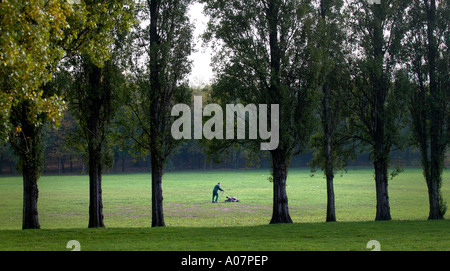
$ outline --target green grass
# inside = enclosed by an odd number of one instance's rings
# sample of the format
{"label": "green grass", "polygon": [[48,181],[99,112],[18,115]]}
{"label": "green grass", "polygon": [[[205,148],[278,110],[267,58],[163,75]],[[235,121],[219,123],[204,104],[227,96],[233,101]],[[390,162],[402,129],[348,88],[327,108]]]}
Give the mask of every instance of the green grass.
{"label": "green grass", "polygon": [[[335,178],[336,212],[338,223],[325,223],[326,207],[326,186],[324,178],[319,174],[311,178],[309,170],[294,169],[289,172],[287,189],[290,213],[294,223],[290,225],[268,225],[272,211],[272,184],[267,180],[269,170],[231,171],[207,171],[167,173],[163,178],[164,210],[167,228],[151,228],[151,190],[149,174],[105,175],[103,182],[103,198],[106,229],[87,229],[88,219],[88,176],[43,176],[39,182],[39,216],[41,230],[21,231],[22,207],[22,182],[20,177],[0,177],[0,250],[65,250],[68,240],[78,240],[83,250],[364,250],[368,241],[379,240],[382,250],[450,250],[450,223],[448,219],[443,221],[426,221],[428,214],[428,197],[426,185],[420,169],[408,169],[390,182],[389,187],[392,221],[386,222],[374,222],[376,203],[372,169],[356,169]],[[240,198],[240,203],[224,203],[224,196],[220,195],[218,204],[211,204],[211,193],[213,186],[220,180],[228,195]],[[449,173],[445,170],[442,192],[446,200],[450,201]]]}
{"label": "green grass", "polygon": [[286,225],[269,225],[234,227],[191,227],[141,228],[70,229],[49,230],[45,229],[24,231],[18,230],[6,230],[0,231],[1,242],[0,250],[54,250],[58,251],[67,250],[66,245],[69,240],[78,240],[81,245],[81,250],[98,251],[106,250],[119,251],[123,250],[134,251],[211,251],[215,250],[226,251],[301,251],[305,250],[346,251],[363,251],[370,240],[376,240],[380,242],[382,251],[394,250],[398,251],[421,250],[449,250],[450,223],[446,221],[392,221],[388,222],[354,222],[328,223],[298,223]]}

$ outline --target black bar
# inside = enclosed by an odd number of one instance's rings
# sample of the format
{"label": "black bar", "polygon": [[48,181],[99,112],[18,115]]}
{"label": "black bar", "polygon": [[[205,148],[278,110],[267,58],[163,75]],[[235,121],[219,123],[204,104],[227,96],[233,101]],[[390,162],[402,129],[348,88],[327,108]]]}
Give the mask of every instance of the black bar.
{"label": "black bar", "polygon": [[[351,252],[294,252],[234,251],[208,252],[209,251],[163,252],[82,252],[0,252],[4,265],[20,263],[21,268],[46,266],[51,267],[77,269],[109,268],[131,270],[159,270],[270,270],[283,271],[278,268],[287,268],[291,270],[303,270],[346,267],[365,269],[370,268],[376,268],[378,263],[383,266],[382,262],[389,264],[389,268],[401,267],[401,269],[416,267],[432,257],[445,257],[442,252],[373,252],[369,251]],[[26,261],[19,260],[26,259]]]}

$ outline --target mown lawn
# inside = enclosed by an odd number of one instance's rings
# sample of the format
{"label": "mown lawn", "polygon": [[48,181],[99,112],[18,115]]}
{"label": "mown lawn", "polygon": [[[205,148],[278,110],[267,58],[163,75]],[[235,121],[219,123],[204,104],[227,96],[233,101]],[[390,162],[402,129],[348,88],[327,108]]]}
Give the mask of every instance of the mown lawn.
{"label": "mown lawn", "polygon": [[[382,250],[450,250],[450,225],[449,221],[426,221],[428,214],[428,199],[426,185],[420,169],[408,169],[389,183],[392,222],[374,222],[376,201],[372,169],[356,169],[335,178],[336,207],[337,223],[325,223],[326,207],[326,186],[324,178],[318,174],[311,178],[309,170],[292,169],[289,174],[287,190],[290,212],[294,225],[268,225],[272,211],[272,183],[268,182],[269,170],[231,171],[207,171],[167,173],[163,180],[165,218],[167,228],[150,229],[151,219],[150,174],[104,175],[103,187],[104,211],[106,229],[87,229],[88,219],[88,176],[43,176],[39,182],[39,215],[41,230],[21,231],[22,182],[20,177],[0,177],[0,250],[66,250],[67,241],[76,240],[80,242],[82,250],[324,250],[366,250],[366,244],[371,240],[379,240]],[[237,203],[225,203],[223,194],[215,205],[211,203],[211,190],[219,180],[229,196],[235,196],[241,201]],[[442,190],[445,200],[450,201],[449,173],[445,170]]]}
{"label": "mown lawn", "polygon": [[81,250],[94,251],[300,251],[309,250],[332,251],[365,251],[369,240],[377,240],[380,244],[383,251],[450,250],[450,223],[447,219],[443,221],[401,221],[379,222],[349,222],[327,223],[296,223],[288,225],[268,225],[233,227],[188,227],[142,228],[133,227],[125,228],[87,229],[69,229],[13,230],[0,230],[0,250],[28,250],[59,251],[70,250],[65,247],[70,240],[77,240],[81,246]]}

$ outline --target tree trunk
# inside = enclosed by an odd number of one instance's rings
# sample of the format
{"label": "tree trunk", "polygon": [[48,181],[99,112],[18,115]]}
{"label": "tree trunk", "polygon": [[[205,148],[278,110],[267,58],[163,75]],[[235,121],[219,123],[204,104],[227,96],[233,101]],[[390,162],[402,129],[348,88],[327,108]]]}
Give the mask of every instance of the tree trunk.
{"label": "tree trunk", "polygon": [[91,146],[89,148],[89,174],[90,194],[89,217],[89,223],[88,228],[94,228],[105,227],[104,222],[103,208],[102,197],[102,170],[100,150]]}
{"label": "tree trunk", "polygon": [[[421,153],[421,162],[424,176],[427,184],[429,199],[429,207],[430,207],[428,220],[439,219],[443,219],[443,214],[441,213],[440,198],[440,174],[436,174],[436,172],[439,172],[439,165],[432,161],[433,156],[429,155],[429,147],[428,138],[426,128],[427,119],[424,112],[422,112],[422,118],[415,120],[415,130],[418,135],[420,151]],[[434,154],[435,152],[435,145],[433,143],[433,148],[430,148],[434,150],[430,152]]]}
{"label": "tree trunk", "polygon": [[374,140],[375,140],[374,151],[374,167],[375,173],[376,195],[377,202],[376,213],[375,221],[386,220],[391,220],[389,199],[388,192],[388,174],[387,174],[389,162],[390,147],[386,146],[384,130],[384,124],[382,124],[382,120],[377,118],[376,122],[378,123],[376,132]]}
{"label": "tree trunk", "polygon": [[[322,86],[322,91],[323,95],[322,102],[322,112],[321,116],[324,133],[323,149],[324,151],[325,165],[324,169],[326,178],[327,188],[327,213],[326,222],[336,222],[335,207],[335,201],[333,181],[334,177],[332,150],[333,146],[332,145],[333,130],[331,117],[330,100],[330,90],[326,81]],[[324,0],[320,0],[320,9],[319,13],[325,24],[327,17],[327,10],[325,5]]]}
{"label": "tree trunk", "polygon": [[[413,121],[414,135],[419,145],[421,156],[421,163],[425,180],[427,185],[429,198],[429,219],[440,219],[439,192],[439,188],[433,180],[432,176],[432,168],[430,144],[431,132],[428,115],[432,115],[427,110],[430,98],[427,98],[427,91],[422,81],[419,82],[419,92],[415,93],[412,100],[412,108],[411,113]],[[435,146],[433,143],[433,154],[435,154]],[[437,169],[433,166],[433,172]],[[420,75],[419,78],[423,78]]]}
{"label": "tree trunk", "polygon": [[287,162],[281,151],[276,150],[272,152],[272,159],[273,181],[273,211],[272,218],[269,224],[284,223],[293,223],[293,222],[289,214],[287,193],[286,192],[287,166]]}
{"label": "tree trunk", "polygon": [[38,178],[32,169],[23,169],[23,185],[24,189],[23,198],[23,220],[22,229],[40,229],[40,226],[38,218],[38,210],[37,206],[38,200],[38,194],[39,192],[37,182]]}
{"label": "tree trunk", "polygon": [[388,187],[387,166],[387,162],[382,159],[377,159],[374,163],[375,173],[376,195],[377,202],[376,211],[376,221],[391,220],[390,209],[389,199],[388,192]]}
{"label": "tree trunk", "polygon": [[90,139],[88,144],[89,160],[89,180],[90,194],[89,217],[89,223],[88,227],[91,228],[105,227],[103,220],[104,218],[103,214],[102,191],[102,171],[101,148],[101,139],[99,138],[98,123],[100,121],[93,116],[91,120],[91,130]]}
{"label": "tree trunk", "polygon": [[427,182],[428,191],[429,199],[429,203],[430,207],[428,220],[436,220],[443,219],[443,214],[442,216],[441,209],[439,199],[440,199],[438,182],[431,180]]}
{"label": "tree trunk", "polygon": [[374,6],[374,22],[375,26],[373,30],[373,55],[374,67],[371,71],[371,78],[374,96],[374,102],[373,131],[372,135],[373,145],[373,152],[375,176],[377,204],[375,221],[384,220],[391,220],[389,199],[388,194],[388,181],[387,172],[389,165],[389,159],[391,147],[390,144],[390,135],[386,133],[387,118],[387,114],[385,110],[387,93],[389,89],[384,68],[384,54],[383,45],[384,41],[382,23],[384,14],[380,5]]}
{"label": "tree trunk", "polygon": [[335,200],[333,180],[334,180],[333,160],[332,155],[332,141],[331,124],[329,120],[329,113],[330,115],[328,104],[328,95],[325,95],[326,102],[324,102],[328,105],[324,107],[324,114],[326,119],[324,121],[324,147],[325,167],[325,171],[327,186],[327,215],[326,222],[336,222],[335,207]]}
{"label": "tree trunk", "polygon": [[334,175],[333,165],[332,148],[332,139],[333,135],[332,130],[331,115],[329,103],[329,90],[326,82],[322,87],[323,93],[324,95],[322,101],[323,110],[322,115],[322,122],[324,130],[324,143],[323,141],[325,164],[325,171],[327,186],[327,213],[326,222],[336,222],[335,207],[335,200],[333,183]]}
{"label": "tree trunk", "polygon": [[163,210],[163,197],[162,184],[163,166],[161,162],[156,157],[153,153],[151,159],[152,163],[152,227],[164,227],[165,225]]}
{"label": "tree trunk", "polygon": [[331,174],[327,173],[326,177],[327,181],[327,213],[326,222],[336,222],[335,207],[335,199],[334,190],[333,179],[334,177],[332,173]]}
{"label": "tree trunk", "polygon": [[437,43],[435,38],[436,20],[436,5],[435,0],[430,0],[428,6],[428,0],[426,0],[427,16],[427,28],[428,50],[428,59],[430,98],[430,162],[430,180],[427,180],[430,206],[429,220],[438,219],[443,219],[443,215],[441,211],[440,200],[440,190],[443,161],[445,157],[445,145],[439,142],[446,142],[443,122],[445,109],[440,106],[441,102],[439,97],[442,96],[441,89],[438,85],[436,67],[436,61],[438,50]]}
{"label": "tree trunk", "polygon": [[101,107],[104,106],[104,98],[100,93],[99,89],[101,88],[102,76],[102,70],[93,64],[89,63],[92,69],[91,73],[89,75],[89,81],[93,89],[93,93],[91,98],[92,104],[87,121],[88,129],[87,136],[88,134],[88,151],[89,159],[88,163],[89,167],[90,196],[89,215],[89,228],[94,228],[105,227],[103,220],[104,218],[103,214],[102,191],[101,182],[102,184],[102,146],[103,138],[101,128],[101,121],[100,117]]}
{"label": "tree trunk", "polygon": [[16,154],[20,157],[19,161],[23,177],[23,214],[22,229],[39,229],[40,227],[38,216],[38,196],[39,192],[37,182],[44,168],[44,155],[42,145],[42,126],[37,126],[28,119],[29,113],[30,115],[29,104],[25,101],[11,109],[11,122],[16,127],[21,127],[21,132],[16,136],[12,136],[10,142]]}
{"label": "tree trunk", "polygon": [[149,33],[150,37],[150,78],[151,92],[149,97],[151,102],[150,109],[150,148],[151,156],[152,178],[152,227],[164,227],[165,225],[163,211],[162,179],[164,163],[163,158],[159,155],[161,152],[160,147],[161,143],[160,136],[162,136],[161,129],[161,113],[163,109],[161,94],[162,90],[160,78],[161,68],[159,61],[160,47],[161,41],[158,32],[159,10],[161,5],[160,0],[150,0],[150,29]]}
{"label": "tree trunk", "polygon": [[[292,223],[292,220],[289,214],[288,201],[286,190],[287,168],[288,163],[286,160],[286,154],[279,148],[271,152],[272,158],[273,186],[273,212],[270,224],[283,223]],[[281,53],[279,43],[279,33],[278,29],[279,23],[279,19],[278,21],[280,10],[278,1],[269,1],[266,11],[266,17],[268,25],[269,35],[270,59],[270,67],[271,71],[269,92],[271,96],[271,101],[280,101],[282,96],[281,89],[280,73],[281,65]]]}
{"label": "tree trunk", "polygon": [[444,213],[442,204],[443,204],[442,196],[440,191],[442,180],[443,165],[445,157],[445,144],[444,146],[439,143],[439,141],[443,141],[442,137],[446,137],[441,134],[443,129],[444,125],[441,126],[438,120],[433,121],[434,118],[439,118],[438,116],[442,112],[435,112],[435,116],[431,116],[430,139],[430,177],[427,181],[428,192],[429,196],[430,210],[428,220],[438,220],[443,219]]}

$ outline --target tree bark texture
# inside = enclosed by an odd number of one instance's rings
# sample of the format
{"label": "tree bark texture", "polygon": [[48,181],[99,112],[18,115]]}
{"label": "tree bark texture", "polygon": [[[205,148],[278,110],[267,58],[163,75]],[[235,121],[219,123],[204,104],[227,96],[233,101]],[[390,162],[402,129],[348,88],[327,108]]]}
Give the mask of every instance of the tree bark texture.
{"label": "tree bark texture", "polygon": [[286,159],[281,151],[276,150],[272,152],[272,159],[273,181],[273,209],[272,218],[269,224],[286,223],[293,223],[293,222],[289,214],[288,199],[286,191],[287,167]]}
{"label": "tree bark texture", "polygon": [[25,100],[11,109],[11,123],[16,127],[20,127],[21,129],[17,136],[12,136],[10,142],[15,152],[19,157],[19,163],[23,177],[23,210],[22,229],[39,229],[40,227],[38,216],[38,198],[39,192],[37,182],[44,168],[43,165],[44,158],[42,144],[42,126],[37,126],[28,119],[29,111],[29,106]]}
{"label": "tree bark texture", "polygon": [[[323,147],[325,162],[324,168],[324,172],[326,177],[327,191],[327,207],[326,222],[336,222],[335,207],[335,200],[333,180],[334,180],[334,172],[332,152],[333,146],[332,140],[333,136],[333,126],[331,118],[332,111],[330,105],[330,89],[326,80],[322,86],[322,91],[323,95],[322,100],[322,107],[321,118],[323,129],[324,134]],[[327,18],[327,11],[326,4],[323,2],[326,0],[320,0],[320,15],[324,23],[326,22]]]}
{"label": "tree bark texture", "polygon": [[336,222],[335,207],[335,202],[334,187],[333,183],[334,177],[333,161],[332,152],[332,139],[333,135],[332,131],[331,116],[329,101],[329,90],[326,82],[322,87],[323,94],[322,103],[322,122],[324,130],[324,142],[323,142],[325,162],[325,171],[327,187],[327,211],[326,222]]}
{"label": "tree bark texture", "polygon": [[150,80],[151,90],[150,121],[150,148],[151,156],[152,178],[152,227],[164,227],[165,225],[163,210],[162,178],[164,165],[164,160],[161,153],[162,143],[161,138],[163,133],[161,119],[162,106],[161,99],[162,86],[160,81],[161,67],[159,63],[160,46],[161,42],[158,32],[158,25],[160,4],[160,0],[149,0],[150,10]]}
{"label": "tree bark texture", "polygon": [[102,149],[103,135],[100,126],[101,126],[100,113],[101,109],[105,102],[105,98],[100,91],[102,78],[102,70],[94,65],[92,65],[92,71],[89,77],[89,81],[94,92],[99,94],[93,96],[93,102],[91,106],[90,113],[87,120],[88,124],[88,131],[87,135],[88,139],[89,167],[90,200],[89,209],[89,221],[88,228],[94,228],[105,227],[104,222],[102,195]]}
{"label": "tree bark texture", "polygon": [[[39,229],[40,227],[38,216],[38,196],[39,192],[37,183],[42,170],[42,161],[39,159],[43,159],[40,146],[40,144],[42,129],[34,126],[35,125],[26,121],[28,125],[24,125],[22,142],[21,144],[22,150],[21,159],[20,157],[22,170],[24,191],[23,198],[23,220],[22,229]],[[27,151],[22,148],[26,147]]]}
{"label": "tree bark texture", "polygon": [[89,185],[90,193],[89,216],[89,223],[88,228],[94,228],[105,227],[104,222],[103,208],[102,195],[102,169],[101,152],[101,148],[89,146]]}
{"label": "tree bark texture", "polygon": [[36,174],[31,170],[25,169],[23,172],[23,212],[22,229],[40,229],[40,226],[38,216],[38,196],[39,192],[37,182],[38,178]]}
{"label": "tree bark texture", "polygon": [[[271,151],[272,159],[273,183],[273,212],[270,224],[283,223],[292,223],[292,220],[289,214],[288,204],[288,200],[286,192],[287,166],[287,155],[280,146],[277,150]],[[270,67],[271,71],[270,80],[270,87],[269,92],[272,97],[271,101],[278,101],[281,96],[280,72],[281,64],[281,55],[278,36],[279,36],[278,24],[279,24],[278,18],[280,10],[278,1],[269,1],[266,13],[266,18],[268,23],[269,35],[270,59]]]}
{"label": "tree bark texture", "polygon": [[389,158],[391,149],[390,136],[386,131],[387,119],[387,114],[385,110],[386,99],[389,88],[386,78],[386,74],[383,67],[385,51],[383,49],[384,40],[382,22],[383,14],[381,5],[376,5],[374,10],[373,47],[373,54],[374,68],[371,72],[371,78],[374,97],[374,109],[372,130],[373,152],[373,162],[375,173],[376,195],[377,200],[376,215],[375,221],[384,220],[391,220],[389,199],[388,192],[388,177],[387,173],[389,165]]}
{"label": "tree bark texture", "polygon": [[443,219],[443,216],[441,212],[440,199],[440,193],[439,182],[431,180],[427,181],[427,185],[429,198],[429,205],[430,207],[428,220],[438,220]]}
{"label": "tree bark texture", "polygon": [[160,160],[158,159],[152,153],[152,227],[164,227],[165,225],[163,210],[163,197],[162,184],[163,166]]}
{"label": "tree bark texture", "polygon": [[436,24],[436,4],[435,0],[424,0],[427,14],[427,28],[428,50],[428,58],[430,97],[430,178],[427,182],[430,206],[429,220],[443,219],[443,215],[441,211],[440,200],[441,196],[440,194],[441,178],[443,167],[443,160],[445,156],[445,144],[439,143],[445,141],[445,131],[443,121],[446,116],[442,115],[444,111],[441,105],[441,101],[439,101],[439,97],[444,95],[440,94],[442,88],[438,86],[436,66],[436,60],[438,52],[437,44],[435,36]]}
{"label": "tree bark texture", "polygon": [[375,175],[376,193],[377,204],[376,207],[376,221],[391,220],[390,209],[389,199],[388,192],[388,183],[387,168],[388,170],[387,163],[382,159],[380,159],[374,162]]}

